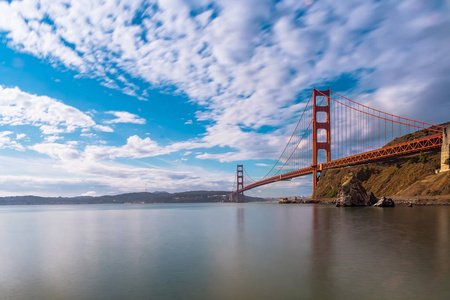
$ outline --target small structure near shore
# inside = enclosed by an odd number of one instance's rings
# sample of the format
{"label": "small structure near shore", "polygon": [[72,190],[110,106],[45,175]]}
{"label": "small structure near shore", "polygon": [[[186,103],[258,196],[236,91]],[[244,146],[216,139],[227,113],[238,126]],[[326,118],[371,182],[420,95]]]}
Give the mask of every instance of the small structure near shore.
{"label": "small structure near shore", "polygon": [[295,203],[295,200],[294,202],[286,197],[284,198],[279,198],[279,204],[286,204]]}
{"label": "small structure near shore", "polygon": [[308,198],[300,197],[299,198],[295,197],[286,197],[284,198],[279,198],[279,204],[287,204],[300,203],[304,204],[319,203],[319,201],[313,200]]}

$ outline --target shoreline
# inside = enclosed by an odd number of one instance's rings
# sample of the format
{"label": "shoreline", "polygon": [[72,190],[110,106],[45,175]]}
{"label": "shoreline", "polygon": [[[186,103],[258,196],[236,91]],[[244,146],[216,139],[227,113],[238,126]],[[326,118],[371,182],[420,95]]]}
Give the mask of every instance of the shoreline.
{"label": "shoreline", "polygon": [[[449,194],[444,196],[385,196],[394,200],[395,205],[402,206],[407,206],[411,204],[419,206],[445,206],[450,205],[450,198]],[[336,204],[336,198],[321,198],[319,199],[307,199],[309,200],[301,199],[296,199],[298,200],[293,199],[289,200],[279,201],[279,204]]]}

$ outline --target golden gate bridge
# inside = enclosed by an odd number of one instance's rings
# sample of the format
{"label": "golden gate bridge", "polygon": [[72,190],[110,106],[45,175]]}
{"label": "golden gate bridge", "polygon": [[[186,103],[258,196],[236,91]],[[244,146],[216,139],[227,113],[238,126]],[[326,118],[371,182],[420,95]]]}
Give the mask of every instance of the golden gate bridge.
{"label": "golden gate bridge", "polygon": [[[312,174],[313,191],[317,188],[318,174],[323,170],[343,167],[390,159],[394,157],[438,149],[442,146],[443,142],[444,127],[398,116],[363,105],[337,93],[329,89],[321,91],[314,88],[295,128],[284,149],[268,173],[259,180],[254,180],[250,177],[242,164],[238,164],[235,181],[235,190],[231,195],[236,202],[244,202],[244,191],[272,183]],[[404,136],[407,140],[393,143],[394,139]],[[427,130],[424,137],[423,130]]]}

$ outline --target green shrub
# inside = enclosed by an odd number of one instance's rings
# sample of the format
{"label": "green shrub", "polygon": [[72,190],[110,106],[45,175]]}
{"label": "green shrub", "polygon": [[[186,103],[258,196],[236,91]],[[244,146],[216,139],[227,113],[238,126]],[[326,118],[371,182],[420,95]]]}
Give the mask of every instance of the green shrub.
{"label": "green shrub", "polygon": [[426,158],[424,154],[421,152],[420,153],[418,159],[418,163],[424,164],[426,162]]}
{"label": "green shrub", "polygon": [[357,172],[356,177],[359,180],[363,182],[368,180],[371,176],[373,172],[371,169],[367,168],[362,168],[364,169],[361,169]]}
{"label": "green shrub", "polygon": [[338,192],[336,190],[332,189],[324,196],[327,198],[333,198],[337,196]]}

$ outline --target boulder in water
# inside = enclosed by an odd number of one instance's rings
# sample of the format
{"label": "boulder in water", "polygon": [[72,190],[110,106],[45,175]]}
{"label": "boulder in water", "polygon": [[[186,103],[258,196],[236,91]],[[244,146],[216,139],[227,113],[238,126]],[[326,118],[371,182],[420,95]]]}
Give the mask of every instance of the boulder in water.
{"label": "boulder in water", "polygon": [[373,205],[378,202],[378,200],[374,194],[375,193],[371,192],[369,197],[370,199],[370,205]]}
{"label": "boulder in water", "polygon": [[344,178],[339,197],[336,201],[336,207],[343,206],[371,206],[370,197],[360,182],[353,173],[351,173]]}
{"label": "boulder in water", "polygon": [[374,206],[379,207],[395,207],[395,203],[394,202],[391,198],[387,198],[383,196],[378,202],[374,204]]}

